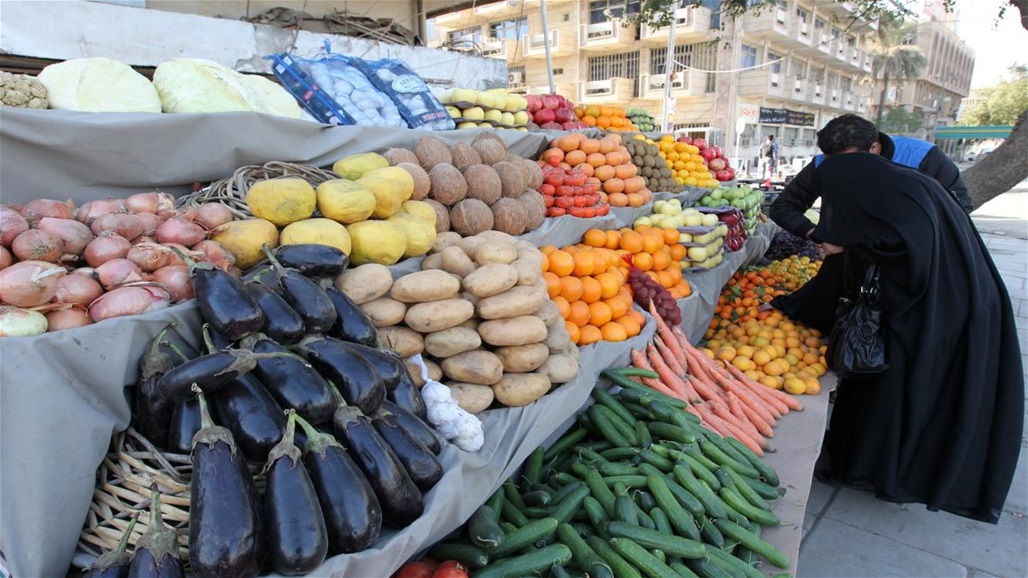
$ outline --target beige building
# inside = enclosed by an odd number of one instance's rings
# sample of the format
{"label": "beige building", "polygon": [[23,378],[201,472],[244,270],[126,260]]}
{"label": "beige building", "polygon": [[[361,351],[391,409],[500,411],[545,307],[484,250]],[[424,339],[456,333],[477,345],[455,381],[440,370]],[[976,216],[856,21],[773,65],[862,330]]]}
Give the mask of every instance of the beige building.
{"label": "beige building", "polygon": [[[435,17],[428,26],[429,44],[504,59],[508,64],[510,88],[530,93],[549,92],[544,45],[549,42],[556,91],[577,103],[605,103],[647,109],[660,121],[667,112],[674,129],[702,133],[726,150],[728,156],[744,159],[754,168],[759,145],[769,133],[777,137],[783,159],[802,159],[816,153],[815,128],[844,112],[868,113],[870,87],[859,81],[871,71],[871,57],[864,49],[864,37],[875,24],[854,19],[855,4],[830,0],[779,0],[773,7],[721,24],[718,0],[706,0],[700,5],[675,10],[673,58],[668,76],[668,36],[672,29],[622,23],[620,16],[638,9],[639,0],[547,0],[549,36],[544,33],[540,0],[508,0]],[[671,82],[670,103],[664,104],[664,87]]]}

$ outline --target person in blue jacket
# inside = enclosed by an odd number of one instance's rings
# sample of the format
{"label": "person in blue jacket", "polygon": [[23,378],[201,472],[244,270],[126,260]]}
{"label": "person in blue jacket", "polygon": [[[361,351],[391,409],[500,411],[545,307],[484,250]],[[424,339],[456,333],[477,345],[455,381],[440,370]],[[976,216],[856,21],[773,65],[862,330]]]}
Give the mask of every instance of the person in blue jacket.
{"label": "person in blue jacket", "polygon": [[[832,121],[841,129],[855,131],[874,130],[878,135],[877,142],[873,143],[869,152],[882,156],[899,165],[915,169],[924,174],[933,177],[949,194],[950,201],[957,203],[968,214],[974,208],[958,168],[937,146],[922,140],[906,137],[892,137],[875,129],[873,123],[857,115],[845,114]],[[770,304],[790,317],[826,334],[830,332],[835,320],[835,309],[842,290],[842,258],[827,255],[817,276],[795,293],[777,298]],[[822,186],[819,168],[825,157],[820,153],[801,170],[769,208],[769,218],[787,231],[798,237],[809,239],[816,225],[804,214],[821,195]]]}

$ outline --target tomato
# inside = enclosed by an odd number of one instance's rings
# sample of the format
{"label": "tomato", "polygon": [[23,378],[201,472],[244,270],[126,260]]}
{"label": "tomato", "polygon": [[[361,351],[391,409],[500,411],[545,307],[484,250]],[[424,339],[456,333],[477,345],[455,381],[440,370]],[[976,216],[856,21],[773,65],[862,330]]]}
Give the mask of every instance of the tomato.
{"label": "tomato", "polygon": [[596,209],[596,216],[604,216],[608,214],[610,210],[610,205],[606,203],[601,203]]}
{"label": "tomato", "polygon": [[555,187],[560,186],[563,182],[563,177],[560,171],[552,171],[544,175],[544,182]]}
{"label": "tomato", "polygon": [[555,201],[555,197],[548,195],[544,195],[544,207],[547,208],[552,207]]}
{"label": "tomato", "polygon": [[564,208],[556,207],[552,207],[547,210],[547,217],[558,217],[566,215],[566,211]]}
{"label": "tomato", "polygon": [[592,207],[584,208],[583,215],[586,218],[592,218],[596,216],[596,209]]}
{"label": "tomato", "polygon": [[432,578],[436,568],[436,562],[429,560],[420,560],[422,561],[408,563],[401,567],[394,576],[394,578]]}
{"label": "tomato", "polygon": [[555,193],[555,186],[548,183],[545,183],[540,186],[539,192],[545,195],[553,196]]}
{"label": "tomato", "polygon": [[589,204],[587,198],[583,196],[575,196],[574,199],[574,207],[585,207]]}
{"label": "tomato", "polygon": [[556,207],[561,208],[568,208],[574,206],[574,198],[566,196],[556,197],[555,202]]}
{"label": "tomato", "polygon": [[573,192],[572,187],[565,185],[561,185],[556,187],[556,196],[572,196]]}
{"label": "tomato", "polygon": [[442,567],[433,574],[432,578],[468,578],[468,574],[458,565],[455,567]]}

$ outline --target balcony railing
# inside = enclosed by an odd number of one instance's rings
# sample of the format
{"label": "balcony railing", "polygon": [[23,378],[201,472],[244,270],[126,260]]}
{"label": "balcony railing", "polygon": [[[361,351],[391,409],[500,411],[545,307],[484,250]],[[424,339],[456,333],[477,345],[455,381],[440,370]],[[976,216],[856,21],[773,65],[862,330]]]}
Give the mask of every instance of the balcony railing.
{"label": "balcony railing", "polygon": [[481,44],[481,48],[482,56],[503,59],[508,59],[514,56],[517,51],[517,40],[511,39],[489,39]]}
{"label": "balcony railing", "polygon": [[555,29],[550,31],[548,36],[543,33],[527,35],[524,40],[525,44],[524,53],[527,58],[536,57],[544,57],[547,43],[550,47],[551,55],[561,56],[565,56],[571,53],[568,43],[564,41],[565,36],[560,35],[560,29]]}
{"label": "balcony railing", "polygon": [[633,24],[626,26],[621,21],[613,20],[600,23],[582,25],[580,37],[580,48],[585,50],[602,49],[629,49],[634,47],[637,25]]}
{"label": "balcony railing", "polygon": [[[652,100],[662,100],[664,96],[665,86],[669,80],[667,74],[649,74],[642,77],[642,85],[641,98]],[[674,96],[682,91],[687,89],[689,78],[687,74],[675,74],[670,81],[671,96]]]}
{"label": "balcony railing", "polygon": [[611,79],[580,83],[579,96],[579,102],[586,103],[621,102],[629,101],[635,98],[635,80],[624,78],[609,78]]}
{"label": "balcony railing", "polygon": [[711,9],[700,6],[691,6],[689,7],[676,9],[673,15],[674,19],[672,25],[657,28],[644,23],[641,30],[640,39],[646,41],[666,42],[670,31],[673,25],[676,42],[690,42],[706,36],[710,33],[712,14]]}
{"label": "balcony railing", "polygon": [[811,101],[816,104],[825,104],[825,96],[823,86],[819,83],[815,83],[813,86],[810,97]]}

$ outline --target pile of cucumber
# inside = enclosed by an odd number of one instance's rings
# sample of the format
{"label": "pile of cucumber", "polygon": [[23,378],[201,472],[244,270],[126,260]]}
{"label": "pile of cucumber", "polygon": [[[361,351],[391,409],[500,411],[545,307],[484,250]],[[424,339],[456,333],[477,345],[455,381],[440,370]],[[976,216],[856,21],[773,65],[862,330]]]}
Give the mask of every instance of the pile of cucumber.
{"label": "pile of cucumber", "polygon": [[429,554],[440,559],[458,559],[474,570],[473,578],[512,578],[549,573],[550,577],[587,576],[594,578],[763,577],[757,566],[762,558],[782,569],[791,565],[785,554],[760,538],[761,527],[780,524],[767,503],[780,495],[777,473],[736,439],[722,438],[701,426],[695,417],[684,411],[684,403],[643,388],[628,378],[632,368],[606,371],[604,375],[625,388],[613,394],[598,389],[593,392],[594,404],[578,416],[578,423],[548,449],[536,448],[525,464],[521,475],[510,478],[472,516],[462,537],[435,546]]}
{"label": "pile of cucumber", "polygon": [[653,132],[656,128],[656,122],[652,115],[645,110],[637,108],[630,108],[626,110],[626,115],[632,122],[640,132]]}

